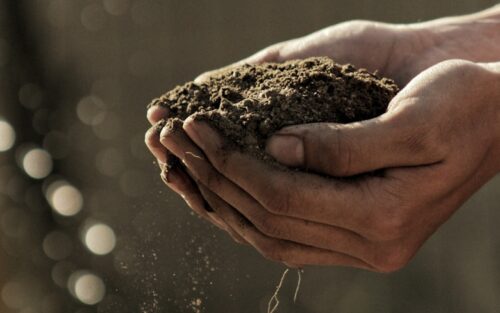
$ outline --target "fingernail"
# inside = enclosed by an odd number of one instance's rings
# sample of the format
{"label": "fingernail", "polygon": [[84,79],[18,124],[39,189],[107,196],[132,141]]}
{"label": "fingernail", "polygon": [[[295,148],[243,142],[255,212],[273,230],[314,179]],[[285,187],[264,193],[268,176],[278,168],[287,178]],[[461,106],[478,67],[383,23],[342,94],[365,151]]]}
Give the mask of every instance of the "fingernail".
{"label": "fingernail", "polygon": [[267,144],[267,152],[277,160],[280,162],[290,166],[298,166],[303,164],[304,158],[304,150],[303,143],[301,139],[295,136],[289,135],[283,135],[277,134],[270,138]]}

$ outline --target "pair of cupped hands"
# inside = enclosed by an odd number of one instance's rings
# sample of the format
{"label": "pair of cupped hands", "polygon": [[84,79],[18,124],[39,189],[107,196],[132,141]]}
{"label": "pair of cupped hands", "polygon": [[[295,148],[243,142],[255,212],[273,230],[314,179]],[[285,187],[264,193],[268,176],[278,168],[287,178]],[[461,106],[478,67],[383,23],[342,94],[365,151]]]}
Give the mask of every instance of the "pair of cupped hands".
{"label": "pair of cupped hands", "polygon": [[[441,225],[478,189],[500,170],[499,70],[496,63],[478,63],[455,59],[460,50],[460,58],[476,61],[489,61],[484,52],[467,54],[467,41],[447,39],[445,35],[431,32],[430,27],[411,25],[396,25],[364,21],[352,21],[333,26],[304,37],[273,45],[238,63],[280,62],[312,56],[328,56],[340,63],[351,63],[393,78],[403,89],[390,103],[386,113],[370,120],[347,124],[322,123],[291,126],[280,130],[268,140],[266,150],[278,161],[290,167],[308,170],[284,171],[230,147],[217,132],[206,123],[188,118],[181,129],[157,128],[159,121],[170,116],[166,108],[155,106],[149,109],[147,116],[152,126],[146,135],[146,143],[162,168],[169,154],[178,157],[184,165],[162,172],[163,181],[183,198],[194,211],[231,235],[237,242],[251,245],[265,257],[292,267],[308,265],[335,265],[355,267],[381,272],[395,271],[406,265],[425,241]],[[201,83],[217,71],[200,75],[196,81]],[[378,170],[379,175],[361,175]]]}

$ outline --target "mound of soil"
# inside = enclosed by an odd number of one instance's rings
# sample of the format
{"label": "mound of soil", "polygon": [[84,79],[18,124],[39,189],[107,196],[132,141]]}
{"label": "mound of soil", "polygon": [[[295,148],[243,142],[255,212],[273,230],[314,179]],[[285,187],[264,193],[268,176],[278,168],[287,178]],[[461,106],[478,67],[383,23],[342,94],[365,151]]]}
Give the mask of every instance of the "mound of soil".
{"label": "mound of soil", "polygon": [[266,141],[273,133],[286,126],[299,124],[323,122],[348,123],[372,118],[385,112],[388,104],[399,90],[393,80],[380,77],[363,69],[357,69],[349,64],[341,65],[326,57],[315,57],[302,60],[295,60],[282,63],[266,63],[258,65],[243,65],[220,72],[201,85],[190,82],[177,87],[153,101],[150,105],[160,105],[170,109],[169,119],[165,122],[172,128],[194,113],[195,118],[207,121],[228,139],[228,143],[244,151],[263,159],[271,159],[264,151]]}

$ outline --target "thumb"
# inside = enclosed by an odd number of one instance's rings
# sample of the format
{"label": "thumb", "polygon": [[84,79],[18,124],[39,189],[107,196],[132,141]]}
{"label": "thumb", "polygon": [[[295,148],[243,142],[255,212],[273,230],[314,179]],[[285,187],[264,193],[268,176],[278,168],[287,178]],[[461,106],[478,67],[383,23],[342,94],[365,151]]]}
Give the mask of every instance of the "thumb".
{"label": "thumb", "polygon": [[415,127],[406,123],[397,122],[386,113],[380,117],[365,121],[346,124],[324,123],[307,124],[287,127],[279,131],[268,140],[266,150],[272,156],[279,162],[288,166],[302,168],[334,176],[350,176],[390,167],[411,166],[434,163],[440,160],[437,149],[431,149],[426,140],[430,136],[425,136],[421,127]]}

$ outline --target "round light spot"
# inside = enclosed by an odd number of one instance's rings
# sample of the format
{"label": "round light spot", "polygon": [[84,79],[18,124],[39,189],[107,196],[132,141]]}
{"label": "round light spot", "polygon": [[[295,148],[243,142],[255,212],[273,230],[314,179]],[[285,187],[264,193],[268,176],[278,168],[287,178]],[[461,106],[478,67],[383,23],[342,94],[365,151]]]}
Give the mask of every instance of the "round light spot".
{"label": "round light spot", "polygon": [[122,15],[127,12],[127,11],[129,4],[129,0],[104,0],[103,4],[105,9],[109,14],[116,15]]}
{"label": "round light spot", "polygon": [[59,231],[53,231],[47,235],[44,239],[43,244],[43,249],[46,255],[50,258],[54,260],[61,260],[67,258],[71,254],[73,247],[72,241],[68,235]]}
{"label": "round light spot", "polygon": [[10,149],[11,149],[15,142],[15,132],[11,124],[6,121],[2,120],[0,120],[0,152],[6,151]]}
{"label": "round light spot", "polygon": [[101,278],[94,274],[84,271],[77,271],[71,275],[68,281],[68,287],[72,295],[80,301],[85,304],[92,305],[99,303],[104,297],[105,293],[105,287],[104,283]]}
{"label": "round light spot", "polygon": [[13,309],[21,309],[29,305],[31,299],[30,288],[33,288],[32,284],[26,282],[22,280],[15,280],[8,282],[2,287],[1,296],[4,303],[9,307]]}
{"label": "round light spot", "polygon": [[84,235],[84,242],[87,248],[93,253],[99,255],[104,255],[110,253],[114,248],[116,244],[116,237],[114,232],[112,228],[107,225],[99,223],[88,228]]}
{"label": "round light spot", "polygon": [[97,125],[103,122],[106,116],[106,108],[104,102],[99,98],[95,96],[89,96],[81,99],[77,105],[77,114],[79,118],[84,124],[91,125]]}
{"label": "round light spot", "polygon": [[22,160],[22,166],[26,173],[31,177],[36,179],[40,179],[44,178],[48,176],[52,170],[53,165],[51,156],[48,152],[39,148],[35,148],[28,151],[24,156]]}
{"label": "round light spot", "polygon": [[76,188],[65,181],[54,181],[48,188],[46,194],[47,199],[50,204],[54,210],[59,214],[65,216],[72,216],[77,214],[82,209],[83,203],[83,197],[80,191]]}
{"label": "round light spot", "polygon": [[83,9],[81,15],[81,21],[83,26],[87,29],[91,31],[97,31],[103,28],[106,21],[106,16],[102,7],[98,4],[90,4]]}

